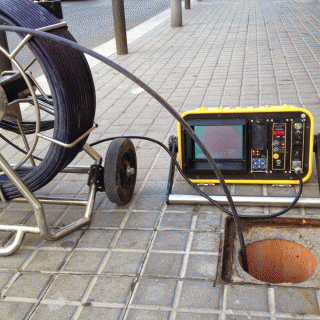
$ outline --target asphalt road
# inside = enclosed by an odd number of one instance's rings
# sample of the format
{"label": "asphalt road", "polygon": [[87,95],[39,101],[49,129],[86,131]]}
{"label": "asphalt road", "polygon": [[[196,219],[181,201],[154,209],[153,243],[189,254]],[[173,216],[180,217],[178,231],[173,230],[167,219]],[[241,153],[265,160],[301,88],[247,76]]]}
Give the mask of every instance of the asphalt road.
{"label": "asphalt road", "polygon": [[[90,48],[93,48],[106,42],[114,37],[114,26],[111,0],[90,0],[78,1],[64,1],[62,4],[63,8],[64,20],[69,24],[69,30],[79,43]],[[126,21],[126,26],[127,30],[138,25],[143,22],[149,19],[170,7],[170,0],[124,0]]]}

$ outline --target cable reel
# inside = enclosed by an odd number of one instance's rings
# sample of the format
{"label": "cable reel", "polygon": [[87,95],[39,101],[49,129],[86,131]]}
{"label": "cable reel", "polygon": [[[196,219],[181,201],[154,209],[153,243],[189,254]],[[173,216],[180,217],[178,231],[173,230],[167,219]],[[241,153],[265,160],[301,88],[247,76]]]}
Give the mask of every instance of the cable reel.
{"label": "cable reel", "polygon": [[[33,227],[17,225],[0,225],[0,231],[10,231],[14,233],[14,238],[9,240],[5,246],[0,248],[0,256],[7,256],[18,250],[26,233],[40,233],[46,240],[57,240],[87,224],[91,221],[94,203],[97,191],[106,191],[108,198],[118,204],[126,204],[131,200],[135,186],[137,163],[134,147],[130,139],[118,139],[111,143],[106,158],[107,173],[102,166],[102,158],[86,142],[89,135],[97,126],[94,122],[96,101],[95,92],[91,71],[83,52],[65,45],[26,33],[18,32],[9,40],[9,48],[0,45],[0,53],[14,68],[2,72],[0,76],[0,143],[0,197],[2,201],[28,202],[33,208],[36,216],[37,226]],[[31,30],[40,30],[76,43],[74,38],[67,30],[67,24],[60,21],[43,6],[28,0],[2,0],[0,4],[0,25],[27,28]],[[34,192],[47,184],[60,172],[88,174],[89,193],[86,199],[35,197]],[[58,230],[49,231],[42,203],[86,206],[83,217]],[[93,164],[89,167],[75,167],[69,165],[81,150],[92,158]],[[33,77],[32,70],[36,64],[43,72],[48,91]],[[23,61],[25,55],[29,61]]]}
{"label": "cable reel", "polygon": [[[10,62],[14,69],[5,71],[0,75],[0,127],[5,131],[0,134],[0,138],[16,149],[21,157],[12,167],[22,178],[27,187],[32,191],[36,191],[53,179],[55,175],[63,170],[75,157],[82,149],[89,132],[95,127],[93,121],[95,113],[95,91],[91,73],[83,53],[55,42],[20,34],[22,41],[12,48],[12,53],[0,46],[0,51]],[[109,199],[113,202],[119,204],[125,204],[129,202],[133,194],[136,178],[136,156],[134,147],[130,140],[115,140],[111,145],[106,156],[106,169],[104,181],[100,181],[99,190],[105,190]],[[33,3],[27,0],[7,0],[0,3],[0,20],[2,24],[40,29],[70,40],[75,41],[71,34],[66,30],[66,23],[62,23],[45,9],[37,2]],[[1,190],[6,200],[13,199],[21,195],[4,174],[0,172]],[[45,75],[52,94],[47,95],[35,79],[30,70],[35,63],[39,64]],[[39,138],[50,140],[44,160],[38,157],[36,148]],[[23,67],[19,60],[18,53],[27,47],[32,55],[29,62]],[[19,135],[20,140],[20,147],[11,142],[11,138],[5,137],[6,133]],[[23,121],[22,112],[30,118],[30,108],[34,115],[34,121]],[[43,135],[41,131],[51,131],[51,136]],[[30,168],[22,167],[26,162],[32,163]],[[71,149],[70,143],[75,144]],[[21,108],[22,104],[28,105]],[[49,117],[50,120],[42,120]],[[24,13],[22,18],[20,12]]]}
{"label": "cable reel", "polygon": [[[85,144],[87,138],[84,138],[72,148],[67,148],[55,143],[48,143],[46,155],[42,155],[43,161],[39,162],[34,158],[39,137],[43,136],[40,131],[53,129],[48,137],[64,144],[70,144],[93,127],[95,111],[95,90],[91,73],[83,53],[53,42],[23,34],[18,34],[23,40],[10,52],[0,47],[1,52],[8,58],[14,67],[13,71],[4,72],[0,79],[0,127],[7,130],[2,134],[10,132],[10,126],[20,131],[20,149],[24,149],[28,152],[17,160],[17,164],[13,167],[31,191],[36,191],[48,183],[72,161]],[[75,41],[71,34],[67,30],[66,23],[62,23],[45,9],[35,3],[25,0],[2,0],[0,4],[0,20],[2,24],[43,30],[67,39]],[[41,66],[51,91],[51,97],[47,96],[36,82],[29,71],[36,62]],[[18,189],[3,175],[0,179],[2,191],[6,200],[22,196]],[[23,67],[19,61],[19,53],[24,50],[28,50],[32,55],[30,61]],[[21,109],[25,116],[32,119],[33,123],[22,123]],[[18,170],[27,161],[31,163],[31,169]],[[31,129],[33,128],[27,137],[23,129]],[[43,118],[50,119],[50,122],[43,122]],[[21,108],[21,103],[28,104]],[[13,139],[11,134],[8,140]],[[8,153],[12,155],[12,151]]]}

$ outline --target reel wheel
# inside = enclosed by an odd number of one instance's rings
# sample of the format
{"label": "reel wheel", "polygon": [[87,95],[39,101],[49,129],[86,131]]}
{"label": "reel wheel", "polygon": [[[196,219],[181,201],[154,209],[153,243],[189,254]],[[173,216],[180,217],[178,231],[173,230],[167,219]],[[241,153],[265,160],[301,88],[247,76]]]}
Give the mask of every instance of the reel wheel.
{"label": "reel wheel", "polygon": [[106,193],[109,200],[114,203],[121,205],[125,205],[131,200],[134,190],[136,181],[137,169],[137,160],[134,145],[130,139],[120,138],[112,141],[107,151],[104,169],[104,184]]}

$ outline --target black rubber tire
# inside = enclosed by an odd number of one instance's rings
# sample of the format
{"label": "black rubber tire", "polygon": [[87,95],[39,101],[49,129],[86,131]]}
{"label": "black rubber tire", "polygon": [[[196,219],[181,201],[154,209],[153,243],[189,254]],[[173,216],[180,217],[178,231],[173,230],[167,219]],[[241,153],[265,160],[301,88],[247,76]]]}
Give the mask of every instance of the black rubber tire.
{"label": "black rubber tire", "polygon": [[[107,151],[104,169],[104,185],[107,196],[110,201],[119,205],[126,205],[132,198],[136,182],[137,168],[137,159],[134,145],[130,139],[119,138],[112,141]],[[128,176],[127,172],[128,165],[135,171]]]}

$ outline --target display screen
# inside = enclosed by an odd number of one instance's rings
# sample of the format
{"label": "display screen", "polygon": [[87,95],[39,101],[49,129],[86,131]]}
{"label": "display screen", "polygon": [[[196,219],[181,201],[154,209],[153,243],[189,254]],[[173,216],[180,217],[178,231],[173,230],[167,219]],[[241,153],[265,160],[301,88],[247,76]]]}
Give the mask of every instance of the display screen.
{"label": "display screen", "polygon": [[284,136],[285,134],[285,130],[274,130],[274,135],[277,136]]}
{"label": "display screen", "polygon": [[[225,125],[227,126],[194,126],[194,131],[204,144],[213,159],[244,159],[243,149],[244,129],[243,125],[239,125],[231,126]],[[204,155],[197,144],[195,144],[195,159],[206,159],[205,155]]]}

